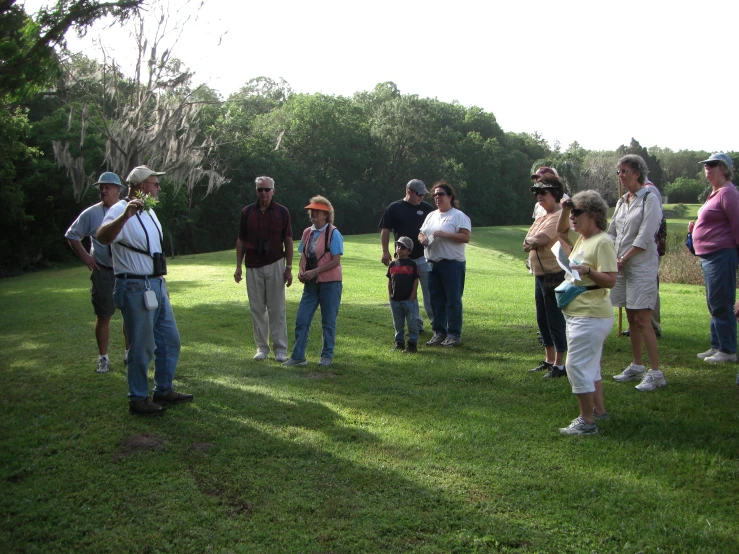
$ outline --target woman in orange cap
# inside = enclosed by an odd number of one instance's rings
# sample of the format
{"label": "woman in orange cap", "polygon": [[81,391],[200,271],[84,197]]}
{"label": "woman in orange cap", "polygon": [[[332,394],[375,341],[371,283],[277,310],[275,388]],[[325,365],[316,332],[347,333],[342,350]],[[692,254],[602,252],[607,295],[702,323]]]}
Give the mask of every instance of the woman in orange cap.
{"label": "woman in orange cap", "polygon": [[314,196],[305,208],[308,212],[312,225],[304,230],[298,250],[301,255],[298,278],[305,285],[296,318],[295,341],[291,356],[283,365],[288,366],[307,366],[306,352],[310,328],[316,310],[320,305],[323,334],[323,343],[319,365],[328,367],[333,363],[337,316],[342,294],[342,280],[341,257],[343,253],[343,237],[333,224],[334,216],[334,209],[329,200],[322,196]]}

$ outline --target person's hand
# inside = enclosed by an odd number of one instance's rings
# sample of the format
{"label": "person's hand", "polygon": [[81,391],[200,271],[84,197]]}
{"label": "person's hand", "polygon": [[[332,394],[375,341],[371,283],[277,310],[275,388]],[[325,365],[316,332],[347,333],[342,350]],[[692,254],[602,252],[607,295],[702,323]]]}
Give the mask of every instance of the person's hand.
{"label": "person's hand", "polygon": [[382,263],[387,267],[392,260],[392,258],[389,252],[384,252],[381,259]]}
{"label": "person's hand", "polygon": [[694,221],[690,221],[688,225],[688,232],[690,232],[692,233],[695,223]]}
{"label": "person's hand", "polygon": [[618,272],[621,272],[625,265],[626,262],[627,261],[620,257],[620,258],[617,259],[617,266]]}
{"label": "person's hand", "polygon": [[234,273],[234,279],[236,283],[240,283],[240,282],[242,279],[242,269],[239,265]]}
{"label": "person's hand", "polygon": [[571,209],[573,205],[572,200],[569,198],[564,198],[560,200],[560,204],[563,210],[567,210],[567,211],[571,210]]}
{"label": "person's hand", "polygon": [[83,263],[87,266],[90,271],[94,271],[92,270],[97,269],[99,270],[100,268],[93,257],[88,254],[87,253],[83,259]]}
{"label": "person's hand", "polygon": [[283,275],[287,287],[290,287],[293,281],[293,278],[292,273],[290,268],[286,268]]}
{"label": "person's hand", "polygon": [[737,301],[734,307],[734,313],[736,318],[739,319],[739,301]]}
{"label": "person's hand", "polygon": [[581,277],[582,277],[590,274],[591,270],[590,266],[578,264],[574,264],[570,266],[572,270],[577,270]]}
{"label": "person's hand", "polygon": [[438,230],[433,233],[433,237],[436,238],[444,238],[447,234],[446,232],[439,230]]}
{"label": "person's hand", "polygon": [[529,252],[533,249],[533,245],[525,241],[524,240],[524,244],[523,248],[524,252]]}
{"label": "person's hand", "polygon": [[428,246],[428,238],[425,234],[421,233],[419,233],[418,239],[419,237],[419,242],[424,246]]}
{"label": "person's hand", "polygon": [[129,219],[135,215],[144,208],[143,200],[136,198],[128,202],[125,210],[125,214],[127,219]]}

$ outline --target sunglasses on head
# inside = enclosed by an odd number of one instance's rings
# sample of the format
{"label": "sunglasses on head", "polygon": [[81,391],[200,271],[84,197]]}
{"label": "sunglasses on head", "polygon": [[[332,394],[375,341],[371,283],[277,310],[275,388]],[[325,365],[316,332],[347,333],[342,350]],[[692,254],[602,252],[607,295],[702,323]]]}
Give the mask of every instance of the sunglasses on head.
{"label": "sunglasses on head", "polygon": [[256,188],[257,192],[260,193],[267,192],[273,190],[272,188]]}
{"label": "sunglasses on head", "polygon": [[719,166],[720,162],[716,161],[712,161],[705,163],[705,166],[710,168],[714,168]]}

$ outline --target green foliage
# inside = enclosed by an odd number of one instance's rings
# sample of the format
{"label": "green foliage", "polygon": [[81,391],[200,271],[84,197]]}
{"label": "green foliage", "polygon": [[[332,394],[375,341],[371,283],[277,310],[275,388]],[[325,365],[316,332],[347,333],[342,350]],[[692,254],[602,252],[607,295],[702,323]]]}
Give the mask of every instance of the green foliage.
{"label": "green foliage", "polygon": [[706,184],[705,180],[697,179],[691,179],[683,177],[679,177],[673,182],[665,185],[664,192],[670,202],[691,203],[697,203],[700,195],[705,192],[706,188],[711,186]]}
{"label": "green foliage", "polygon": [[[184,343],[174,387],[195,394],[195,403],[169,409],[161,419],[146,420],[128,416],[119,314],[114,315],[111,354],[114,371],[104,375],[94,373],[95,347],[87,268],[53,270],[0,281],[0,312],[14,316],[0,318],[0,370],[7,388],[0,409],[3,425],[0,453],[0,543],[7,552],[309,552],[489,552],[532,553],[739,552],[738,483],[735,364],[708,365],[694,357],[709,345],[709,320],[702,288],[688,285],[661,285],[664,334],[659,344],[668,387],[646,395],[611,379],[632,360],[628,341],[611,333],[602,353],[604,395],[611,419],[602,423],[597,437],[565,438],[556,433],[577,414],[577,405],[566,380],[543,380],[526,372],[542,358],[536,335],[533,281],[524,268],[521,244],[526,227],[474,229],[468,249],[463,346],[453,349],[423,347],[415,357],[393,351],[393,333],[378,235],[346,237],[344,259],[344,294],[338,320],[336,363],[326,370],[314,364],[320,348],[320,320],[313,321],[306,368],[283,368],[272,361],[254,362],[249,312],[243,285],[233,283],[234,251],[178,258],[169,263],[168,287]],[[287,289],[288,323],[293,324],[302,289],[298,283]]]}

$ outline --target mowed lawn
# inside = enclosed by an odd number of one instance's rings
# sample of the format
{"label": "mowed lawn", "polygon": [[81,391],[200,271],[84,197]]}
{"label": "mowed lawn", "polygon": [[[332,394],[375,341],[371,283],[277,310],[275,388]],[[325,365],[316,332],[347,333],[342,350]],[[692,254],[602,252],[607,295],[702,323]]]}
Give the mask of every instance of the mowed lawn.
{"label": "mowed lawn", "polygon": [[[595,437],[562,437],[556,432],[578,414],[567,379],[547,380],[527,372],[543,358],[537,341],[532,277],[525,270],[520,246],[526,227],[474,229],[468,255],[462,347],[451,349],[421,347],[415,356],[395,351],[378,235],[345,237],[343,298],[338,321],[336,364],[319,369],[320,317],[314,320],[306,368],[284,368],[273,361],[253,362],[254,348],[244,286],[233,283],[234,251],[170,259],[169,290],[184,344],[175,387],[195,395],[194,403],[169,409],[163,418],[145,419],[128,415],[119,313],[114,317],[111,354],[114,371],[100,376],[94,372],[96,352],[86,267],[44,271],[0,282],[0,371],[5,389],[0,405],[0,543],[2,552],[430,552],[739,552],[739,429],[737,364],[710,366],[694,356],[709,346],[709,319],[701,286],[663,285],[660,354],[668,386],[654,393],[637,393],[633,383],[617,384],[611,378],[630,362],[630,343],[612,333],[605,345],[603,368],[606,405],[612,417]],[[288,322],[290,338],[302,287],[297,281],[288,291]]]}

